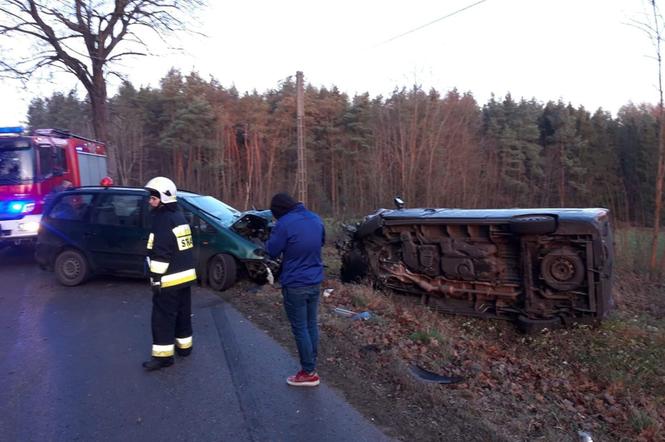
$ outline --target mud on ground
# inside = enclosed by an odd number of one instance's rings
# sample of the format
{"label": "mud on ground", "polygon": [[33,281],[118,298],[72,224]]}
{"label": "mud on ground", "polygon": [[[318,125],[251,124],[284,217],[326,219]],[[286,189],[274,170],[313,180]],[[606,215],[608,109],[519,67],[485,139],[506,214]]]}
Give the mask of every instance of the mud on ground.
{"label": "mud on ground", "polygon": [[[330,296],[321,298],[320,317],[321,339],[318,370],[324,382],[340,391],[350,403],[389,435],[404,441],[491,441],[578,441],[580,431],[591,435],[595,441],[665,440],[665,300],[662,288],[637,283],[632,275],[618,275],[615,294],[618,306],[610,318],[597,328],[583,327],[543,332],[532,336],[522,335],[508,322],[444,315],[419,304],[418,298],[375,291],[367,285],[342,284],[337,277],[334,250],[325,250],[325,256],[330,272],[322,287],[332,289]],[[282,305],[280,289],[244,282],[220,295],[296,356],[297,352]],[[445,385],[418,381],[408,370],[412,364],[443,375],[464,377],[463,383]],[[354,320],[334,313],[334,307],[371,314],[369,320]],[[642,285],[649,289],[637,290]]]}

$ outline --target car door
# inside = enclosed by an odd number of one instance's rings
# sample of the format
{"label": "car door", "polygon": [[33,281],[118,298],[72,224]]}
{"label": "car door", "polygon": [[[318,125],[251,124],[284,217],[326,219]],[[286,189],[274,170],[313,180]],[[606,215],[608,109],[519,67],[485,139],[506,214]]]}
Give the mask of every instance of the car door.
{"label": "car door", "polygon": [[184,214],[192,230],[192,237],[194,245],[193,252],[199,273],[204,270],[206,264],[214,252],[210,244],[214,242],[218,231],[204,219],[184,205],[181,205]]}
{"label": "car door", "polygon": [[92,212],[90,220],[91,226],[91,235],[88,242],[88,248],[94,256],[100,271],[115,273],[130,274],[139,276],[144,274],[144,262],[146,254],[146,246],[149,232],[146,223],[147,201],[144,194],[116,193],[101,194]]}
{"label": "car door", "polygon": [[[66,191],[52,197],[53,204],[42,223],[38,239],[38,247],[48,255],[44,259],[50,260],[55,258],[55,253],[64,247],[73,247],[84,252],[89,259],[93,259],[88,252],[88,242],[92,232],[89,222],[90,210],[94,202],[94,194],[80,191]],[[46,265],[52,265],[52,262],[45,262]]]}

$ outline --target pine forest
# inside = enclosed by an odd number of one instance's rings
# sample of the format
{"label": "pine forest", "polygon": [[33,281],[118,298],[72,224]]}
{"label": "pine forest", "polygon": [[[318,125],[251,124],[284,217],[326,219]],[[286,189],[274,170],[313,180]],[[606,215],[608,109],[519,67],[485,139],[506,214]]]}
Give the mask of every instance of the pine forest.
{"label": "pine forest", "polygon": [[[653,220],[658,148],[657,106],[627,103],[615,116],[605,110],[589,110],[559,101],[541,102],[510,97],[493,97],[486,103],[478,103],[469,92],[425,90],[418,86],[394,90],[390,96],[348,95],[335,88],[306,86],[304,127],[307,156],[308,206],[319,213],[336,218],[348,218],[365,214],[380,207],[391,207],[394,196],[401,196],[410,207],[498,208],[505,207],[606,207],[612,210],[614,225],[650,226]],[[274,90],[241,94],[234,88],[225,88],[216,81],[172,70],[161,80],[159,88],[137,88],[126,81],[110,100],[110,142],[117,147],[117,182],[126,185],[141,185],[156,174],[172,177],[179,187],[216,196],[238,209],[267,208],[271,195],[278,191],[296,191],[296,94],[294,78],[287,78]],[[88,102],[73,91],[32,100],[26,121],[31,128],[55,127],[93,137]]]}

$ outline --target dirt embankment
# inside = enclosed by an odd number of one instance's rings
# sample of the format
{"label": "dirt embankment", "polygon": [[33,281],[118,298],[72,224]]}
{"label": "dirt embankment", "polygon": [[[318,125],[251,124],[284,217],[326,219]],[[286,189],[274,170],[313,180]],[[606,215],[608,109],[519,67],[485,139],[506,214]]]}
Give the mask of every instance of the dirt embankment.
{"label": "dirt embankment", "polygon": [[[419,304],[417,298],[375,291],[364,285],[341,284],[332,272],[323,287],[333,289],[330,296],[321,298],[320,318],[321,336],[319,371],[324,381],[340,390],[351,403],[390,435],[402,440],[436,441],[445,440],[511,440],[578,441],[580,431],[589,434],[597,441],[665,440],[665,296],[661,287],[645,284],[632,275],[618,275],[615,293],[618,309],[598,328],[584,327],[544,332],[530,336],[521,335],[510,323],[444,315]],[[260,327],[295,354],[295,345],[282,307],[280,290],[269,286],[259,287],[245,283],[221,295]],[[408,370],[413,364],[446,376],[463,376],[464,382],[450,385],[427,383],[416,380]],[[334,313],[335,307],[370,313],[369,320],[353,320]],[[336,258],[327,250],[327,262]]]}

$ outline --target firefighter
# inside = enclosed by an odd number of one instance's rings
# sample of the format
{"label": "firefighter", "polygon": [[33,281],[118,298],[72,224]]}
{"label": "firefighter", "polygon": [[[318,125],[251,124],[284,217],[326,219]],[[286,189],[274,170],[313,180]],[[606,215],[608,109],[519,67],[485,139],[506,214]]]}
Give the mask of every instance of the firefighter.
{"label": "firefighter", "polygon": [[153,212],[152,231],[149,236],[147,245],[148,253],[147,259],[153,296],[152,316],[151,321],[153,342],[151,359],[143,363],[143,367],[148,371],[158,370],[172,365],[174,361],[174,350],[181,356],[188,356],[192,350],[191,299],[191,286],[196,282],[196,277],[191,230],[182,212],[178,208],[176,200],[176,186],[169,178],[157,177],[150,180],[144,187],[150,192],[149,203]]}

